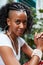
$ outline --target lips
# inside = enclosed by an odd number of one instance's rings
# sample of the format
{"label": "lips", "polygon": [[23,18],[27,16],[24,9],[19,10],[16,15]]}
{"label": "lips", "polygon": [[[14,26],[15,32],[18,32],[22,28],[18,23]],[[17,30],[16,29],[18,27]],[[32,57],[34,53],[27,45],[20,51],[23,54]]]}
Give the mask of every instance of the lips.
{"label": "lips", "polygon": [[23,34],[24,30],[18,30],[18,33]]}

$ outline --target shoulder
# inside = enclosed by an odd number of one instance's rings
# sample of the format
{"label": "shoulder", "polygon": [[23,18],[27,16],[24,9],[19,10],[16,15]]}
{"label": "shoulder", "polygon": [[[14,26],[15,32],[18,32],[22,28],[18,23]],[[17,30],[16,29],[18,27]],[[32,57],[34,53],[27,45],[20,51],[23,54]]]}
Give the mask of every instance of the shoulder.
{"label": "shoulder", "polygon": [[0,33],[0,41],[6,39],[6,37],[4,33]]}
{"label": "shoulder", "polygon": [[11,42],[7,35],[3,33],[0,33],[0,46],[7,46],[12,47],[11,44]]}
{"label": "shoulder", "polygon": [[6,34],[2,33],[0,33],[0,41],[5,41],[9,40],[9,39]]}
{"label": "shoulder", "polygon": [[2,33],[1,31],[0,35],[0,39],[6,37],[6,36],[3,31]]}

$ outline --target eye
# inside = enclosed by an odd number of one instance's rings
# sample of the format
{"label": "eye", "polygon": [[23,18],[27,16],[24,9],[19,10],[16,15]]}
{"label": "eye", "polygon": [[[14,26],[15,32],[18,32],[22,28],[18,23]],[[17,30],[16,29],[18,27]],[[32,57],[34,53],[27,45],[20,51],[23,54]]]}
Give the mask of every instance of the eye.
{"label": "eye", "polygon": [[16,20],[15,22],[18,26],[20,24],[20,20]]}
{"label": "eye", "polygon": [[27,24],[27,20],[24,20],[23,23],[25,26]]}

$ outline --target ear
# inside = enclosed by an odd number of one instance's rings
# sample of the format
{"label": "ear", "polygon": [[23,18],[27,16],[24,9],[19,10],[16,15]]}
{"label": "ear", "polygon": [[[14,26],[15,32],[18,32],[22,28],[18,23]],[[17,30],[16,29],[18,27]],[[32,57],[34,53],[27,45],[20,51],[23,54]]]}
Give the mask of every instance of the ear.
{"label": "ear", "polygon": [[11,19],[7,18],[7,23],[9,27],[10,25],[10,20]]}

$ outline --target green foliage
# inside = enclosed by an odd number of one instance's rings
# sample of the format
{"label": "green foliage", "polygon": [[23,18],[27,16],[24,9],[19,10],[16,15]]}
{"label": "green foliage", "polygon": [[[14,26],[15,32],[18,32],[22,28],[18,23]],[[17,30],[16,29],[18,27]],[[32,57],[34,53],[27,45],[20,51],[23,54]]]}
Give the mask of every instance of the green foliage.
{"label": "green foliage", "polygon": [[43,13],[43,9],[39,9],[39,12],[42,13]]}
{"label": "green foliage", "polygon": [[6,2],[11,3],[15,0],[9,0]]}
{"label": "green foliage", "polygon": [[[33,49],[37,47],[35,45],[34,42],[34,36],[35,32],[39,33],[43,31],[43,19],[40,19],[40,20],[35,16],[37,16],[36,13],[36,9],[32,7],[31,9],[32,13],[33,19],[34,24],[31,30],[31,33],[29,34],[25,34],[23,37],[30,47],[31,46]],[[22,52],[21,51],[22,56],[21,57],[21,61],[20,59],[21,64],[25,63],[27,61],[31,59],[29,58]]]}

